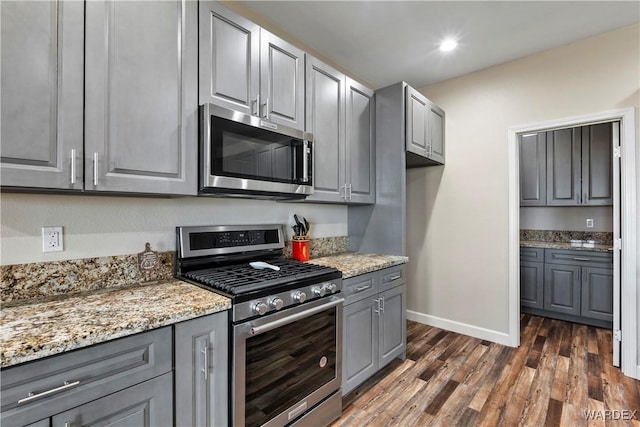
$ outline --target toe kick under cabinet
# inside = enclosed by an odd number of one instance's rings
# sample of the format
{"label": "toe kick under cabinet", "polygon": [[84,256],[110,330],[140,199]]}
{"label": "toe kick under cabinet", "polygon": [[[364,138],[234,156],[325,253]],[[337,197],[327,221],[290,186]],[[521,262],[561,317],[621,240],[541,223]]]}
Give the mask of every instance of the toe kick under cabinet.
{"label": "toe kick under cabinet", "polygon": [[520,265],[521,306],[523,311],[533,314],[597,326],[611,328],[613,319],[613,263],[612,254],[607,252],[566,250],[560,249],[525,248],[521,248]]}
{"label": "toe kick under cabinet", "polygon": [[135,426],[206,425],[223,425],[227,422],[226,415],[227,395],[226,384],[227,362],[227,312],[222,312],[114,340],[7,368],[1,371],[1,410],[0,421],[1,426],[56,427],[120,425]]}
{"label": "toe kick under cabinet", "polygon": [[343,344],[342,393],[346,395],[394,359],[398,357],[404,359],[406,352],[406,291],[404,266],[397,266],[353,277],[345,280],[343,286],[345,297],[343,329]]}

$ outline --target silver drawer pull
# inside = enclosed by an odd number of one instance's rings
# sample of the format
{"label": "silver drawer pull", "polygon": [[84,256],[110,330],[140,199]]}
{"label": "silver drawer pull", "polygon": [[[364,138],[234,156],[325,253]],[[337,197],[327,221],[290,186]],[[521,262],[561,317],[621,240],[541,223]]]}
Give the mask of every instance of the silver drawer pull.
{"label": "silver drawer pull", "polygon": [[401,278],[403,276],[400,274],[399,274],[389,277],[387,281],[393,281]]}
{"label": "silver drawer pull", "polygon": [[574,257],[573,259],[577,261],[590,261],[592,260],[588,258]]}
{"label": "silver drawer pull", "polygon": [[65,381],[64,385],[56,388],[39,393],[35,394],[36,393],[30,392],[28,397],[18,400],[18,404],[28,403],[28,402],[54,394],[63,391],[73,388],[79,385],[81,381],[77,381],[71,382]]}
{"label": "silver drawer pull", "polygon": [[360,292],[365,290],[371,288],[371,287],[370,283],[369,285],[361,286],[355,288],[356,293],[357,292]]}

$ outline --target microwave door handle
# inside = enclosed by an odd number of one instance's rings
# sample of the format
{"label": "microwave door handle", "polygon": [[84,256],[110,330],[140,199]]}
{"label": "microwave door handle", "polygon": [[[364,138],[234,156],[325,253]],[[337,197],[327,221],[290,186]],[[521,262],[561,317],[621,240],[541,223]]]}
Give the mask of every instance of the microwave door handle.
{"label": "microwave door handle", "polygon": [[309,146],[308,141],[305,140],[302,147],[303,151],[302,156],[303,166],[302,164],[303,170],[303,174],[302,181],[304,182],[308,182],[309,180],[309,158],[308,154],[309,150]]}

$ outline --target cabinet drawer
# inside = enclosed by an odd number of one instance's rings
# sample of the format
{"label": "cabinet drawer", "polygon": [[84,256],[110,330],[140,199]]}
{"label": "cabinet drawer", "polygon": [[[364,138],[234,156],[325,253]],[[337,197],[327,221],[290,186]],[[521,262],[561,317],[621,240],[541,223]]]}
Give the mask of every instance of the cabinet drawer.
{"label": "cabinet drawer", "polygon": [[383,269],[379,271],[380,279],[380,290],[383,291],[401,285],[405,283],[405,270],[403,265]]}
{"label": "cabinet drawer", "polygon": [[612,268],[613,258],[612,253],[585,251],[564,250],[554,249],[545,249],[545,263],[552,264],[560,264],[582,266],[608,268]]}
{"label": "cabinet drawer", "polygon": [[355,302],[378,293],[379,288],[377,280],[376,281],[377,272],[373,272],[346,279],[343,283],[343,289],[345,300],[345,305]]}
{"label": "cabinet drawer", "polygon": [[539,262],[543,262],[544,258],[544,248],[536,248],[520,247],[520,261]]}
{"label": "cabinet drawer", "polygon": [[2,371],[1,400],[2,413],[1,420],[3,425],[25,425],[71,408],[168,372],[172,370],[172,336],[170,326],[147,332],[9,368]]}

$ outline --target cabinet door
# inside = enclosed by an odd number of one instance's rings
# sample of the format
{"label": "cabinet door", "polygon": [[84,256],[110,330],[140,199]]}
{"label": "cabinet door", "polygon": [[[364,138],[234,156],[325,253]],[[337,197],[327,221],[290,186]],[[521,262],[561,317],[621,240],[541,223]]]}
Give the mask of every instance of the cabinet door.
{"label": "cabinet door", "polygon": [[345,136],[345,75],[307,54],[306,61],[306,131],[313,134],[314,146],[313,157],[314,161],[313,172],[314,194],[306,198],[309,201],[344,202],[345,169],[346,165]]}
{"label": "cabinet door", "polygon": [[142,426],[146,427],[172,425],[173,414],[172,372],[163,375],[126,389],[54,416],[51,423],[55,427],[80,426],[86,427],[95,426]]}
{"label": "cabinet door", "polygon": [[367,298],[344,307],[343,340],[342,390],[344,396],[375,373],[378,368],[378,314],[373,310],[378,308],[374,299]]}
{"label": "cabinet door", "polygon": [[348,201],[354,203],[375,203],[375,172],[374,117],[375,108],[374,101],[374,92],[355,81],[347,77],[346,138],[347,156],[346,154],[347,169]]}
{"label": "cabinet door", "polygon": [[228,345],[227,312],[222,312],[181,323],[175,325],[175,350],[176,426],[220,426],[228,423],[228,360],[227,353]]}
{"label": "cabinet door", "polygon": [[613,322],[613,270],[600,268],[586,267],[582,267],[582,298],[581,315],[586,317]]}
{"label": "cabinet door", "polygon": [[197,3],[183,0],[155,2],[139,1],[91,1],[86,4],[85,170],[87,174],[84,187],[89,190],[170,194],[196,194],[197,187]]}
{"label": "cabinet door", "polygon": [[401,285],[384,292],[379,295],[380,303],[379,340],[379,361],[378,368],[381,368],[397,357],[405,355],[406,349],[406,296],[405,285]]}
{"label": "cabinet door", "polygon": [[429,135],[428,133],[429,107],[430,102],[418,91],[408,86],[406,88],[406,151],[425,157],[427,156],[427,147]]}
{"label": "cabinet door", "polygon": [[544,309],[555,312],[579,316],[580,315],[581,293],[581,267],[558,264],[545,264],[544,289]]}
{"label": "cabinet door", "polygon": [[549,132],[547,134],[547,205],[554,206],[575,206],[580,204],[581,194],[581,163],[580,159],[581,155],[581,135],[580,128],[564,129]]}
{"label": "cabinet door", "polygon": [[0,6],[0,60],[1,100],[0,129],[1,151],[0,166],[2,186],[66,189],[82,190],[83,106],[84,6],[83,2],[63,1],[1,1]]}
{"label": "cabinet door", "polygon": [[536,262],[520,261],[520,302],[522,306],[540,309],[544,309],[544,303],[543,299],[544,291],[543,287],[544,281],[544,264]]}
{"label": "cabinet door", "polygon": [[546,155],[546,131],[532,134],[521,135],[519,141],[520,190],[520,206],[545,206],[547,203],[546,190],[546,164],[547,160]]}
{"label": "cabinet door", "polygon": [[24,427],[50,427],[51,423],[51,422],[50,418],[47,418],[31,424],[30,424]]}
{"label": "cabinet door", "polygon": [[445,164],[445,112],[433,103],[429,103],[429,124],[428,122],[429,132],[428,157],[436,163]]}
{"label": "cabinet door", "polygon": [[234,13],[217,2],[211,1],[199,1],[199,104],[212,103],[247,114],[258,115],[259,92],[260,26]]}
{"label": "cabinet door", "polygon": [[269,121],[300,130],[304,130],[304,52],[262,28],[260,34],[260,68],[261,108],[262,116]]}
{"label": "cabinet door", "polygon": [[611,122],[582,127],[582,205],[613,205],[613,174],[612,167],[613,163],[612,150],[612,129]]}

